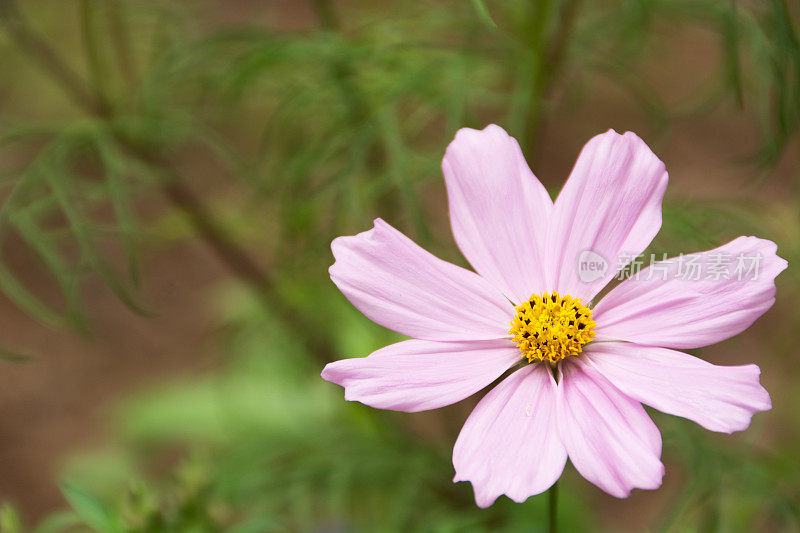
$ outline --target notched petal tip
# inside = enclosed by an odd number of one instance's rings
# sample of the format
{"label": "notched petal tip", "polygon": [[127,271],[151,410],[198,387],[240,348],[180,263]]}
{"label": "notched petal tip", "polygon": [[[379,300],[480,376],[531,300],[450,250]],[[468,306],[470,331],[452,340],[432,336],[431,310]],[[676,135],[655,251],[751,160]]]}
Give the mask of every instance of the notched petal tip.
{"label": "notched petal tip", "polygon": [[338,365],[342,361],[335,361],[325,365],[320,374],[321,378],[326,381],[333,383],[337,385],[341,385],[341,377],[337,371]]}
{"label": "notched petal tip", "polygon": [[500,495],[480,495],[476,492],[475,497],[476,505],[480,508],[484,509],[488,508],[494,504]]}
{"label": "notched petal tip", "polygon": [[648,171],[654,175],[659,175],[659,171],[661,172],[660,179],[667,179],[666,165],[655,153],[645,141],[637,134],[631,131],[627,131],[621,134],[613,129],[597,135],[588,141],[583,149],[585,150],[590,147],[598,149],[602,147],[594,146],[599,143],[607,143],[606,149],[613,157],[628,157],[632,159],[637,158],[642,164],[646,162],[650,167]]}
{"label": "notched petal tip", "polygon": [[470,128],[466,127],[458,129],[450,146],[452,146],[455,141],[469,141],[484,138],[488,136],[498,136],[504,139],[514,139],[501,126],[494,124],[489,124],[482,129]]}
{"label": "notched petal tip", "polygon": [[388,229],[392,229],[390,225],[380,218],[373,219],[373,227],[369,229],[354,235],[347,235],[336,237],[331,243],[331,250],[335,260],[338,260],[342,253],[357,245],[361,245],[376,242],[375,236],[377,232]]}
{"label": "notched petal tip", "polygon": [[457,131],[452,141],[448,144],[442,163],[442,168],[446,174],[452,171],[452,162],[461,158],[471,158],[478,154],[486,154],[488,145],[495,148],[488,152],[496,155],[498,151],[502,152],[512,146],[521,153],[517,140],[506,132],[501,126],[490,124],[482,129],[462,128]]}
{"label": "notched petal tip", "polygon": [[769,273],[775,277],[788,267],[788,261],[782,257],[778,255],[778,246],[775,242],[768,239],[764,239],[757,236],[749,235],[751,236],[741,236],[724,246],[733,246],[740,245],[744,248],[758,251],[768,258]]}
{"label": "notched petal tip", "polygon": [[[747,430],[751,426],[753,417],[758,413],[771,410],[773,406],[770,393],[763,385],[760,380],[761,374],[761,370],[759,366],[755,364],[748,364],[733,367],[741,370],[742,374],[741,383],[750,385],[749,390],[746,396],[746,408],[748,412],[746,418],[737,426],[732,425],[726,433],[731,434],[735,432]],[[744,394],[739,399],[743,407],[745,407]]]}

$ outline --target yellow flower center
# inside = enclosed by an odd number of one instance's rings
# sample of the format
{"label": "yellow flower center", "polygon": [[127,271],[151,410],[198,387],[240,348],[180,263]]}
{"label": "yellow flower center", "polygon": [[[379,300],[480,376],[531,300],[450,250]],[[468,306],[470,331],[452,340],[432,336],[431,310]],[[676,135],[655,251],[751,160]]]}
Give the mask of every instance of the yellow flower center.
{"label": "yellow flower center", "polygon": [[580,355],[583,346],[595,337],[595,323],[592,318],[592,311],[582,304],[580,299],[575,299],[568,295],[562,297],[556,292],[539,295],[533,294],[529,300],[515,307],[516,315],[512,321],[509,333],[528,362],[543,361],[555,363],[569,356]]}

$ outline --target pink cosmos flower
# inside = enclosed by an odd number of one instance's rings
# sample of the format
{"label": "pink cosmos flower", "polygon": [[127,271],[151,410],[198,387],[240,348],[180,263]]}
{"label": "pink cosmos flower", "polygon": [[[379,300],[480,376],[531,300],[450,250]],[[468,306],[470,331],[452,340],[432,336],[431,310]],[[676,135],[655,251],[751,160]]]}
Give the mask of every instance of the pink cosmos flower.
{"label": "pink cosmos flower", "polygon": [[[625,498],[633,488],[655,489],[662,483],[661,435],[641,404],[694,421],[710,430],[729,433],[747,428],[754,413],[772,408],[768,392],[760,385],[757,365],[717,366],[680,351],[716,343],[744,331],[774,303],[774,277],[788,266],[771,241],[744,236],[713,250],[658,262],[616,286],[596,303],[599,292],[615,277],[618,257],[635,257],[643,252],[662,226],[661,203],[668,180],[664,165],[637,135],[610,130],[588,141],[555,203],[528,167],[516,141],[497,125],[480,130],[460,129],[443,159],[452,228],[458,246],[476,273],[438,259],[379,218],[366,233],[334,239],[331,278],[351,303],[376,323],[413,338],[380,349],[367,357],[337,361],[326,366],[321,377],[345,388],[345,398],[377,408],[415,412],[453,404],[488,386],[510,369],[516,369],[481,399],[465,423],[453,450],[455,481],[472,481],[477,505],[487,508],[503,493],[518,503],[549,488],[561,475],[568,457],[581,475],[611,495]],[[745,259],[759,267],[743,269]]]}

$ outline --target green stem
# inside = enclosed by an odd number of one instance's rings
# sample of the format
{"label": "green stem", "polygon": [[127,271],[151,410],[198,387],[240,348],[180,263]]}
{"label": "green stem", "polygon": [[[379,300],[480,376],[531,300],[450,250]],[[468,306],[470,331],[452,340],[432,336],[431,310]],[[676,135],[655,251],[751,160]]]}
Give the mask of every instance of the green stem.
{"label": "green stem", "polygon": [[578,11],[582,0],[566,0],[559,2],[548,0],[530,3],[519,35],[523,48],[515,76],[514,87],[507,122],[511,130],[515,133],[520,144],[533,156],[545,116],[545,103],[562,69]]}
{"label": "green stem", "polygon": [[108,19],[111,30],[110,35],[111,41],[116,57],[117,62],[125,83],[130,90],[136,87],[137,77],[136,66],[130,44],[129,33],[125,16],[123,10],[127,7],[123,5],[121,0],[116,0],[109,3],[108,8]]}
{"label": "green stem", "polygon": [[80,1],[81,27],[84,49],[87,58],[89,78],[92,89],[99,99],[108,103],[108,98],[107,81],[109,77],[101,53],[102,45],[99,38],[99,31],[96,11],[97,7],[92,0],[84,0]]}
{"label": "green stem", "polygon": [[558,503],[558,481],[548,490],[548,533],[557,533],[558,531],[557,511]]}

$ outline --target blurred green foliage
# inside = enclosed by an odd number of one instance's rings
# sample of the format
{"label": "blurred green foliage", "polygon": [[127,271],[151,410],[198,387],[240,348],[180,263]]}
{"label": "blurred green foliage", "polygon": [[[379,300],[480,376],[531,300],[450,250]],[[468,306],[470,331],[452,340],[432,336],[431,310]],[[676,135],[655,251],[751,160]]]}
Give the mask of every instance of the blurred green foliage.
{"label": "blurred green foliage", "polygon": [[[425,201],[426,187],[439,183],[441,153],[458,127],[500,122],[532,157],[542,130],[560,99],[576,98],[600,78],[620,86],[641,108],[655,137],[678,118],[709,116],[721,106],[737,106],[760,125],[749,164],[768,179],[800,128],[800,55],[796,14],[781,0],[738,2],[695,0],[397,2],[388,6],[314,0],[311,21],[301,30],[203,23],[201,7],[189,2],[97,0],[15,2],[0,0],[5,74],[0,89],[10,95],[39,83],[46,100],[4,107],[0,133],[0,238],[23,244],[39,261],[61,296],[54,302],[8,261],[0,259],[0,290],[26,313],[52,327],[90,329],[81,291],[87,277],[99,278],[135,312],[151,312],[139,294],[142,250],[197,235],[249,288],[226,291],[220,303],[227,368],[218,373],[149,390],[125,402],[117,416],[121,446],[75,462],[61,489],[71,509],[48,518],[31,531],[238,532],[291,531],[543,531],[545,510],[540,497],[521,507],[504,498],[486,512],[475,508],[469,486],[451,484],[451,438],[440,442],[414,437],[401,416],[343,403],[340,391],[318,379],[320,363],[341,355],[361,355],[396,338],[354,312],[320,275],[329,262],[330,238],[363,230],[376,215],[389,219],[430,249],[440,248]],[[796,451],[788,445],[762,457],[698,431],[686,423],[661,417],[667,453],[691,473],[657,531],[798,530],[800,487]],[[775,239],[790,262],[800,255],[799,198],[788,199],[787,211],[765,214],[761,205],[714,204],[673,197],[665,207],[663,228],[653,251],[689,251],[710,247],[722,237],[754,233]],[[698,26],[714,34],[719,46],[718,71],[687,102],[667,103],[641,73],[663,27]],[[596,518],[594,508],[567,477],[560,515],[564,531],[585,530]],[[187,157],[223,172],[238,196],[209,199],[186,164]],[[27,531],[11,505],[0,508],[2,533]],[[155,216],[141,208],[153,201],[163,205]],[[796,273],[793,281],[785,290],[797,296]],[[799,317],[782,315],[789,328]]]}

